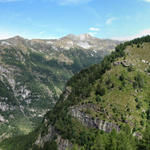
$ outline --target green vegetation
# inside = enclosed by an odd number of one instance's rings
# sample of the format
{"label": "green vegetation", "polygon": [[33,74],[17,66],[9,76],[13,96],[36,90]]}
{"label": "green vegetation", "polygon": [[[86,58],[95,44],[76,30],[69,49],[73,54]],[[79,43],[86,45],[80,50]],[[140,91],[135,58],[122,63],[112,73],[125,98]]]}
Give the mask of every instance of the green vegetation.
{"label": "green vegetation", "polygon": [[[0,134],[5,133],[7,138],[7,136],[27,134],[37,127],[42,121],[42,117],[48,110],[53,108],[55,104],[63,90],[66,82],[73,76],[73,74],[93,64],[99,63],[102,58],[101,53],[98,52],[95,56],[91,56],[91,50],[83,51],[85,50],[79,49],[61,50],[56,52],[55,50],[51,49],[47,49],[49,52],[39,51],[38,50],[40,46],[39,44],[36,51],[26,45],[22,45],[22,49],[20,48],[12,47],[0,49],[0,66],[9,70],[9,73],[5,73],[0,75],[0,102],[5,102],[1,104],[8,107],[14,107],[15,110],[6,109],[6,111],[0,111],[1,115],[10,123],[3,122],[5,123],[0,124]],[[22,97],[26,94],[26,90],[30,92],[26,98]],[[10,80],[14,80],[12,83],[15,89],[12,89],[12,85],[10,85]],[[20,110],[20,106],[22,107],[22,111]]]}
{"label": "green vegetation", "polygon": [[37,137],[39,133],[40,129],[39,131],[39,128],[37,129],[33,132],[32,132],[28,135],[24,135],[15,137],[15,136],[12,138],[7,139],[0,143],[0,147],[5,150],[12,150],[12,148],[15,150],[22,150],[20,149],[24,150],[28,150],[29,148],[29,146],[30,148]]}
{"label": "green vegetation", "polygon": [[[142,62],[142,60],[150,61],[150,53],[145,52],[149,52],[150,42],[150,36],[145,36],[147,37],[140,38],[127,42],[116,47],[116,51],[110,55],[105,57],[101,63],[102,64],[95,65],[83,70],[79,73],[77,73],[67,82],[66,86],[71,88],[69,95],[68,91],[63,93],[53,109],[46,114],[43,121],[43,126],[40,129],[43,136],[47,134],[48,130],[47,129],[48,125],[52,125],[56,129],[56,134],[60,135],[63,139],[67,139],[74,145],[72,149],[75,150],[80,148],[88,150],[150,150],[150,127],[149,123],[150,119],[150,84],[149,86],[150,77],[145,70],[148,66],[148,64]],[[112,130],[112,131],[107,133],[99,130],[97,126],[90,126],[86,125],[77,117],[73,117],[70,111],[74,107],[78,108],[83,106],[83,110],[78,111],[83,112],[94,120],[98,119],[119,126],[119,131]],[[44,149],[57,149],[55,134],[50,141],[44,145]],[[31,147],[35,150],[41,150],[42,148],[33,144]],[[5,147],[7,142],[11,145],[11,144],[7,139],[4,144],[2,142],[1,148]],[[115,61],[120,62],[118,65],[114,65]],[[23,150],[21,146],[16,150]],[[45,119],[48,123],[44,123]],[[128,65],[124,64],[125,61]]]}
{"label": "green vegetation", "polygon": [[[125,123],[131,125],[132,130],[131,135],[122,130],[118,135],[116,132],[116,138],[112,139],[112,142],[117,141],[113,145],[118,147],[115,149],[138,149],[138,145],[139,140],[132,136],[133,132],[137,133],[142,132],[144,128],[142,127],[146,125],[146,120],[141,117],[142,110],[141,108],[147,109],[147,103],[143,100],[148,96],[149,92],[145,89],[150,88],[147,84],[150,80],[150,79],[144,72],[140,72],[136,66],[134,68],[136,69],[129,69],[123,66],[124,65],[112,66],[113,62],[117,60],[122,61],[125,57],[127,60],[131,57],[125,52],[126,47],[139,42],[139,38],[130,42],[127,42],[116,47],[116,51],[110,55],[104,58],[101,64],[93,66],[87,69],[82,71],[74,76],[66,85],[72,87],[72,90],[67,100],[63,101],[63,95],[61,96],[59,101],[53,110],[47,114],[46,118],[49,119],[49,123],[53,125],[60,135],[64,138],[68,139],[72,142],[84,147],[86,149],[93,149],[97,146],[93,146],[94,140],[96,140],[97,131],[90,131],[94,129],[85,129],[77,119],[73,119],[68,113],[68,108],[75,105],[81,105],[81,103],[95,103],[90,99],[96,99],[97,104],[102,111],[96,113],[96,117],[103,119],[107,119],[107,114],[110,114],[109,119],[106,121],[117,123],[121,128]],[[134,101],[134,95],[135,89],[139,90],[143,89],[141,93],[136,94],[136,96],[141,97],[142,94],[143,97],[138,103]],[[149,36],[141,38],[141,43],[146,42],[150,42],[150,37]],[[106,149],[113,144],[108,145],[105,142],[101,144],[102,149]],[[102,112],[104,107],[106,115]],[[111,136],[106,134],[106,137],[110,138]],[[134,120],[130,119],[130,117],[134,117]],[[105,136],[101,138],[104,140]],[[138,141],[138,142],[133,142],[133,141]]]}

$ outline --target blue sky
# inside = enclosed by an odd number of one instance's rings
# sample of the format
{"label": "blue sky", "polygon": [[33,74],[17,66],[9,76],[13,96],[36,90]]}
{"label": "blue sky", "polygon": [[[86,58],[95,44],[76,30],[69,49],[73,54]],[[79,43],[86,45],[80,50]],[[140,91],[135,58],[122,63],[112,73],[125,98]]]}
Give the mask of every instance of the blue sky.
{"label": "blue sky", "polygon": [[94,36],[101,38],[110,38],[123,40],[127,39],[131,39],[143,35],[150,34],[150,0],[0,0],[0,39],[7,38],[13,36],[18,35],[22,36],[26,38],[58,38],[66,35],[71,33],[76,34],[88,33]]}

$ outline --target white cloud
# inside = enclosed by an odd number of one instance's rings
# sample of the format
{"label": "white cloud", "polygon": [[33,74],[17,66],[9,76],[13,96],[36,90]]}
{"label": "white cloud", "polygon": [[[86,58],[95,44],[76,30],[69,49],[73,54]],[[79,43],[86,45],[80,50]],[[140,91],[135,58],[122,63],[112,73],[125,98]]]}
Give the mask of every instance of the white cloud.
{"label": "white cloud", "polygon": [[94,27],[90,27],[89,29],[89,33],[87,34],[90,34],[92,36],[96,36],[100,30],[100,28]]}
{"label": "white cloud", "polygon": [[97,31],[97,32],[101,30],[98,28],[92,27],[88,29],[91,31]]}
{"label": "white cloud", "polygon": [[109,25],[110,24],[118,18],[112,17],[110,19],[109,17],[106,21],[106,24]]}
{"label": "white cloud", "polygon": [[92,36],[96,36],[97,34],[97,32],[91,32],[87,33],[90,34]]}
{"label": "white cloud", "polygon": [[150,2],[150,0],[144,0],[142,1],[149,2]]}
{"label": "white cloud", "polygon": [[131,36],[121,37],[114,37],[110,39],[113,39],[123,41],[131,40],[136,38],[148,35],[150,35],[150,27],[149,29],[145,29],[136,34]]}
{"label": "white cloud", "polygon": [[10,37],[16,36],[14,34],[6,33],[0,33],[0,40],[5,39],[12,38]]}
{"label": "white cloud", "polygon": [[42,35],[47,32],[44,31],[39,32],[40,35]]}

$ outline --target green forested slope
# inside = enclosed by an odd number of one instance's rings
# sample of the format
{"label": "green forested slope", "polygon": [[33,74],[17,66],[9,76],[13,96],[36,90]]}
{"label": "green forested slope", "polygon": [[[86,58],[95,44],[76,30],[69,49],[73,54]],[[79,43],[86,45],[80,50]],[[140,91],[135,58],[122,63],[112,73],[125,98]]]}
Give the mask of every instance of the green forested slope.
{"label": "green forested slope", "polygon": [[[103,55],[100,51],[95,54],[92,49],[87,50],[80,48],[74,48],[66,50],[64,49],[57,49],[57,51],[49,45],[38,42],[34,43],[31,41],[18,37],[4,41],[0,41],[0,123],[0,140],[6,137],[23,134],[27,134],[35,128],[41,122],[43,117],[45,113],[53,107],[58,99],[64,88],[66,82],[72,77],[74,73],[78,72],[82,69],[87,67],[93,64],[99,63],[102,59]],[[1,44],[5,42],[5,45]]]}
{"label": "green forested slope", "polygon": [[[74,76],[67,84],[68,87],[71,87],[71,92],[66,100],[64,100],[63,94],[60,100],[56,105],[53,111],[49,112],[46,117],[49,121],[49,123],[53,125],[58,133],[64,138],[68,139],[72,142],[84,147],[86,149],[96,149],[99,143],[103,148],[101,149],[110,149],[111,146],[116,145],[116,148],[111,148],[114,149],[141,149],[140,145],[144,145],[143,149],[148,149],[149,143],[146,144],[146,141],[149,142],[149,132],[145,132],[149,127],[149,109],[150,99],[149,95],[150,87],[149,83],[150,81],[149,71],[150,51],[150,37],[148,36],[128,42],[127,42],[116,47],[116,51],[109,56],[105,57],[101,64],[93,66],[87,69],[82,71]],[[117,124],[122,132],[117,133],[103,134],[98,135],[98,131],[93,128],[86,128],[78,117],[80,116],[73,117],[69,110],[75,106],[79,109],[82,105],[82,111],[90,116],[94,119],[98,119],[112,123]],[[144,138],[140,141],[136,142],[137,139],[132,136],[133,135],[138,138],[142,137],[144,131]],[[99,138],[107,141],[101,142],[96,138]],[[93,105],[95,106],[93,110]]]}
{"label": "green forested slope", "polygon": [[[63,93],[53,109],[46,114],[41,125],[38,130],[25,137],[22,137],[22,143],[18,138],[10,139],[3,141],[0,146],[5,150],[6,149],[24,150],[32,148],[34,150],[42,150],[59,149],[63,150],[70,149],[74,150],[78,149],[95,150],[150,150],[150,128],[149,124],[150,118],[150,84],[149,86],[150,78],[149,74],[150,58],[150,36],[146,36],[120,45],[116,47],[116,51],[110,55],[105,57],[101,64],[94,65],[78,73],[67,82],[66,89]],[[15,147],[15,143],[19,143],[18,147]]]}

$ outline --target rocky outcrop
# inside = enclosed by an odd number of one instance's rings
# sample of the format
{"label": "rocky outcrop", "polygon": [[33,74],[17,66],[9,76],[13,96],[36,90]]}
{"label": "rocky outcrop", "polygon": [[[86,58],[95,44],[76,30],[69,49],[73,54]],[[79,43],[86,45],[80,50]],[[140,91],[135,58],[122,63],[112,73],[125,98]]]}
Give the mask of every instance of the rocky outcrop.
{"label": "rocky outcrop", "polygon": [[125,60],[120,63],[125,67],[129,67],[131,64]]}
{"label": "rocky outcrop", "polygon": [[72,144],[68,139],[64,139],[60,136],[58,134],[56,141],[58,149],[59,150],[66,150],[66,149],[70,150],[72,148]]}
{"label": "rocky outcrop", "polygon": [[87,126],[90,127],[105,131],[105,132],[109,133],[110,132],[114,129],[118,132],[120,130],[118,125],[115,124],[104,120],[102,120],[99,118],[94,118],[87,114],[83,111],[83,106],[81,110],[81,107],[71,107],[69,113],[74,117],[78,119],[82,124]]}
{"label": "rocky outcrop", "polygon": [[38,147],[43,148],[45,143],[49,142],[50,143],[54,138],[55,135],[57,138],[56,137],[55,141],[57,144],[57,146],[58,150],[64,150],[68,149],[70,150],[72,148],[72,144],[68,139],[64,139],[57,133],[52,125],[49,125],[48,127],[48,131],[42,134],[43,133],[40,133],[37,139],[34,144],[40,146]]}
{"label": "rocky outcrop", "polygon": [[[94,118],[92,117],[88,114],[83,111],[83,110],[88,109],[94,109],[95,111],[99,111],[99,108],[96,106],[92,104],[82,104],[84,105],[74,106],[69,108],[69,114],[70,114],[74,117],[78,119],[82,124],[88,127],[96,128],[97,129],[102,130],[108,133],[112,131],[114,129],[118,132],[120,131],[119,126],[118,126],[113,123],[103,120],[102,120],[98,118]],[[48,131],[41,132],[38,137],[35,143],[37,145],[42,148],[43,148],[45,143],[49,142],[50,143],[53,139],[54,141],[54,137],[56,138],[55,141],[57,144],[58,150],[62,150],[71,149],[73,145],[69,140],[70,139],[63,139],[61,136],[55,129],[52,125],[48,125],[48,121],[45,117],[44,121],[45,127],[47,130]],[[66,90],[65,97],[66,99],[66,95],[67,97],[69,93],[67,92],[71,92],[71,90],[70,88],[66,88],[69,90]]]}
{"label": "rocky outcrop", "polygon": [[44,144],[47,142],[51,141],[53,138],[53,137],[56,133],[53,127],[54,126],[49,125],[47,129],[49,130],[45,133],[44,134],[43,136],[42,133],[40,133],[36,141],[35,142],[36,146],[37,144],[38,146],[43,148]]}
{"label": "rocky outcrop", "polygon": [[67,99],[71,92],[71,87],[66,87],[65,92],[63,96],[64,96],[63,100],[65,101]]}
{"label": "rocky outcrop", "polygon": [[9,71],[0,64],[0,72],[3,73],[9,73]]}
{"label": "rocky outcrop", "polygon": [[125,60],[122,61],[116,61],[112,64],[115,66],[121,65],[121,64],[125,67],[133,66],[134,65]]}
{"label": "rocky outcrop", "polygon": [[1,114],[0,116],[0,122],[5,122],[5,120],[3,116]]}
{"label": "rocky outcrop", "polygon": [[117,66],[121,64],[121,61],[117,61],[112,64],[115,66]]}
{"label": "rocky outcrop", "polygon": [[[4,111],[13,110],[17,107],[13,106],[11,106],[4,102],[0,102],[0,110],[4,112]],[[1,100],[7,100],[7,98],[4,98],[0,97]]]}

